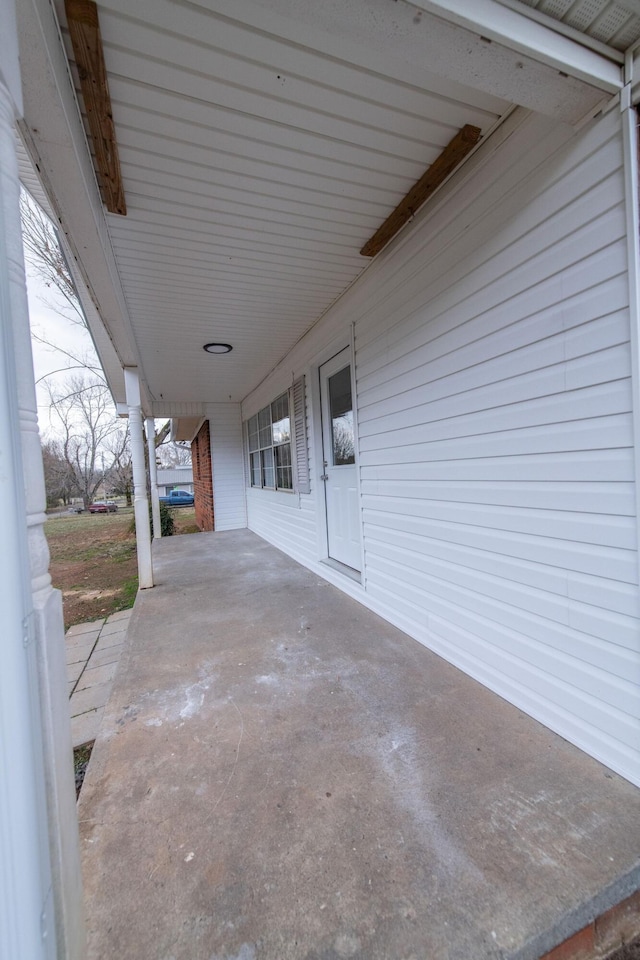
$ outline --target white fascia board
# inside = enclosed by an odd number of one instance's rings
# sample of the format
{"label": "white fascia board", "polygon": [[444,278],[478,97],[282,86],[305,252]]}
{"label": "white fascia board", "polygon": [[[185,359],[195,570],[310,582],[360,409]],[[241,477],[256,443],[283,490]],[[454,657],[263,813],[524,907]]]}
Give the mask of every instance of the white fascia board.
{"label": "white fascia board", "polygon": [[[59,28],[52,5],[46,0],[21,0],[17,7],[17,17],[24,109],[20,130],[25,147],[34,165],[70,252],[70,267],[81,274],[84,284],[121,366],[141,366],[109,236],[106,219]],[[112,383],[109,374],[115,367],[110,356],[104,355],[104,367],[114,397],[119,400],[122,394],[122,380],[119,374]],[[99,355],[102,337],[94,336]]]}
{"label": "white fascia board", "polygon": [[15,8],[13,0],[1,0],[0,5],[0,80],[8,90],[15,110],[21,116],[23,108],[18,46],[16,40],[17,34]]}
{"label": "white fascia board", "polygon": [[629,78],[631,83],[631,102],[634,107],[640,105],[640,45],[638,45],[634,51],[628,54],[628,59],[627,68],[630,74]]}
{"label": "white fascia board", "polygon": [[609,94],[616,94],[623,85],[622,71],[613,54],[611,60],[602,55],[523,14],[504,6],[497,0],[409,0],[414,6],[459,26],[466,28],[523,55],[591,85]]}

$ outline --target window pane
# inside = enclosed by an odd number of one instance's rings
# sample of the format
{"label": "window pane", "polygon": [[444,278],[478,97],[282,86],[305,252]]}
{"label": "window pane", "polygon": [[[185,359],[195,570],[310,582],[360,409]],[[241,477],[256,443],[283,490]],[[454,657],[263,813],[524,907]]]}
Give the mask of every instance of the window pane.
{"label": "window pane", "polygon": [[272,417],[273,423],[289,416],[288,403],[288,394],[284,393],[271,404]]}
{"label": "window pane", "polygon": [[262,462],[262,486],[273,488],[275,486],[273,449],[268,447],[261,452]]}
{"label": "window pane", "polygon": [[273,442],[274,446],[278,444],[287,443],[290,441],[290,420],[288,416],[273,423],[272,428]]}
{"label": "window pane", "polygon": [[269,406],[259,411],[258,416],[259,444],[260,449],[270,446],[272,442],[271,437],[271,408]]}
{"label": "window pane", "polygon": [[332,429],[333,459],[333,465],[355,464],[355,455],[350,366],[348,366],[328,379],[329,398]]}
{"label": "window pane", "polygon": [[275,448],[276,478],[278,489],[293,489],[293,484],[291,460],[291,449],[290,444],[285,444]]}
{"label": "window pane", "polygon": [[253,451],[258,449],[258,418],[255,414],[248,422],[248,438],[249,450]]}
{"label": "window pane", "polygon": [[260,456],[261,455],[257,452],[250,454],[251,484],[253,486],[261,487]]}

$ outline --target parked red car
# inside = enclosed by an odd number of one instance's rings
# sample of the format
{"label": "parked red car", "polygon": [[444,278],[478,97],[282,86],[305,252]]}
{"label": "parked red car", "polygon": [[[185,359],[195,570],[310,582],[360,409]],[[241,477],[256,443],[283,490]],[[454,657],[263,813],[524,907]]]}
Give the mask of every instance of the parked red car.
{"label": "parked red car", "polygon": [[97,501],[89,505],[89,513],[102,513],[117,512],[117,504],[112,501]]}

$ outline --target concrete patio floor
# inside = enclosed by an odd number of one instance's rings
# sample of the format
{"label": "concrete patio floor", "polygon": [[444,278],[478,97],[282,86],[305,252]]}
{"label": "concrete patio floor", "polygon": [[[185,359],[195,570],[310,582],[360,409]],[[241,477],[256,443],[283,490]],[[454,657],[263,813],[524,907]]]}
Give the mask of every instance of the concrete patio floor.
{"label": "concrete patio floor", "polygon": [[640,887],[640,791],[591,759],[251,533],[242,531],[177,537],[155,543],[156,588],[139,594],[79,803],[90,960],[124,957],[140,960],[470,960],[493,958],[536,959]]}

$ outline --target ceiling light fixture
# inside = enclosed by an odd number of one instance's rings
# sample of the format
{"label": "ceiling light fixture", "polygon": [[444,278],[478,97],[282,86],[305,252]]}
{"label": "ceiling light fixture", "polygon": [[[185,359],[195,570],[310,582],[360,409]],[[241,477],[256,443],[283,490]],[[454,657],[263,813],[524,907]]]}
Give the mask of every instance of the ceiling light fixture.
{"label": "ceiling light fixture", "polygon": [[229,353],[233,349],[231,344],[221,343],[212,342],[204,345],[203,348],[206,352],[213,354],[225,354]]}

